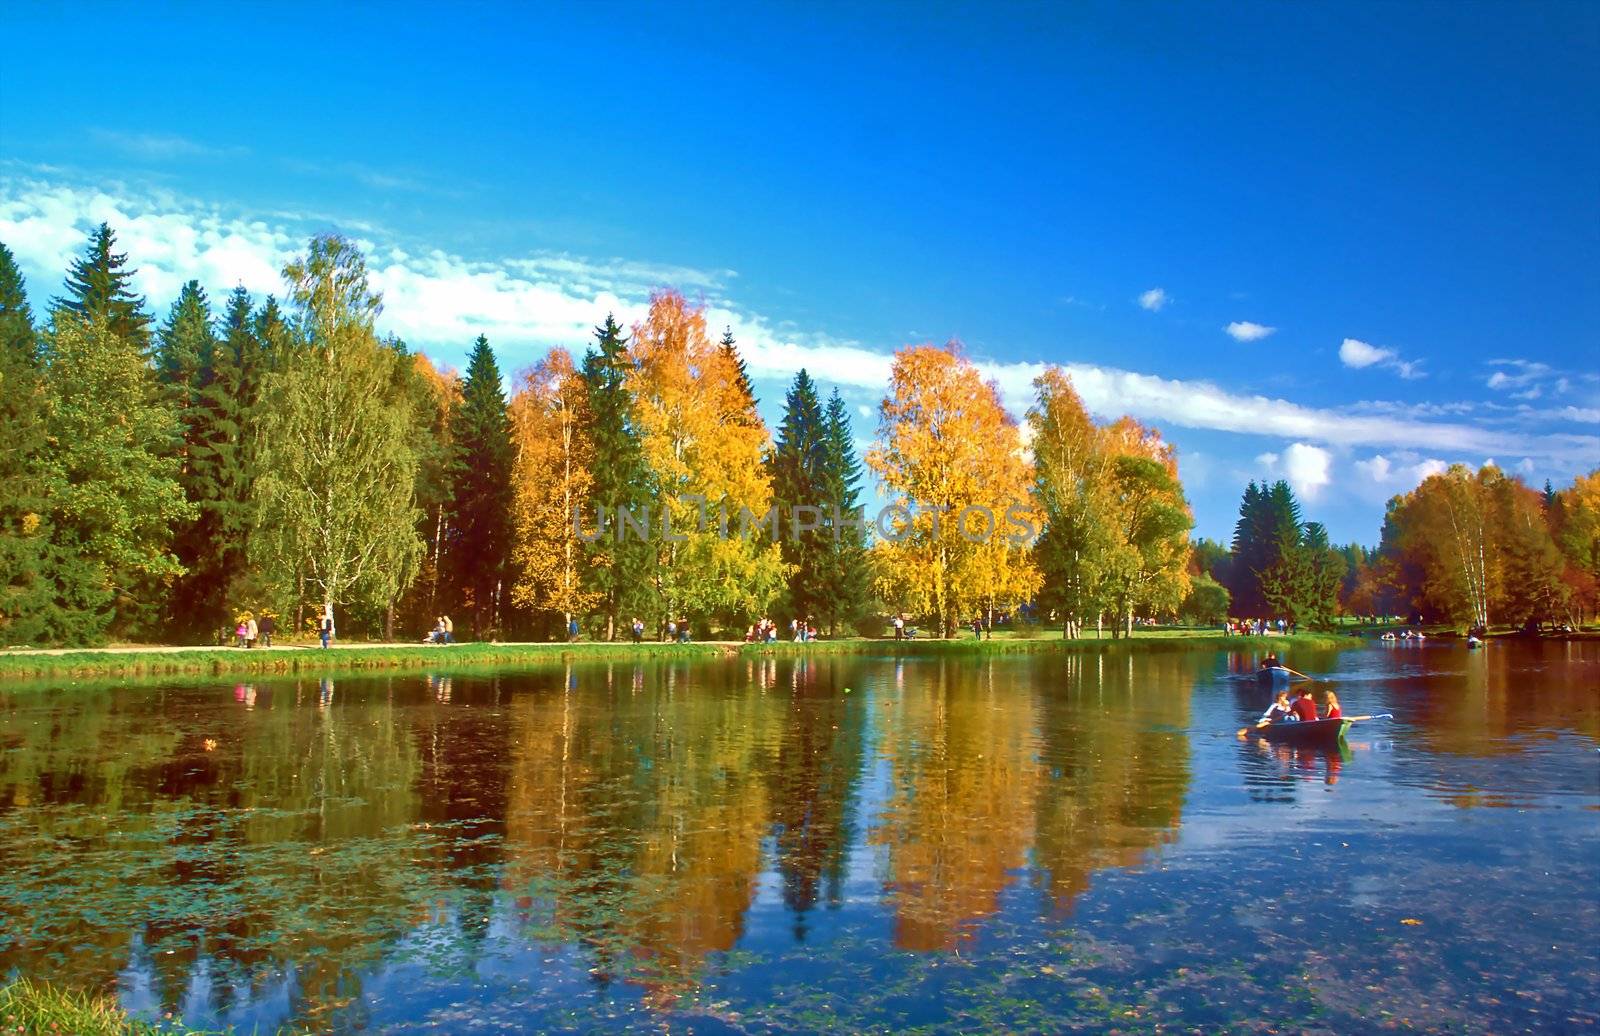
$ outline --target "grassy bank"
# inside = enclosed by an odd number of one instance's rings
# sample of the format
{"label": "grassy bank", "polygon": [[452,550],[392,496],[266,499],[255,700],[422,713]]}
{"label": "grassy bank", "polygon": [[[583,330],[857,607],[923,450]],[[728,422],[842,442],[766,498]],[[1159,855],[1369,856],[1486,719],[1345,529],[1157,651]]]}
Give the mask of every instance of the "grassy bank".
{"label": "grassy bank", "polygon": [[1048,652],[1108,652],[1225,649],[1241,650],[1349,647],[1359,642],[1350,637],[1305,633],[1286,637],[1225,637],[1211,631],[1141,631],[1130,639],[1091,638],[1067,641],[1056,635],[1002,636],[982,641],[966,638],[898,642],[880,639],[846,638],[808,643],[743,644],[577,643],[418,645],[346,645],[327,650],[299,647],[244,650],[228,648],[164,648],[0,653],[0,677],[24,678],[189,675],[296,675],[396,669],[464,669],[607,660],[705,659],[741,655],[851,654],[972,655]]}
{"label": "grassy bank", "polygon": [[111,997],[77,993],[24,979],[0,987],[0,1032],[11,1033],[88,1036],[150,1036],[180,1034],[199,1036],[199,1031],[169,1024],[158,1026],[132,1019],[118,1007]]}

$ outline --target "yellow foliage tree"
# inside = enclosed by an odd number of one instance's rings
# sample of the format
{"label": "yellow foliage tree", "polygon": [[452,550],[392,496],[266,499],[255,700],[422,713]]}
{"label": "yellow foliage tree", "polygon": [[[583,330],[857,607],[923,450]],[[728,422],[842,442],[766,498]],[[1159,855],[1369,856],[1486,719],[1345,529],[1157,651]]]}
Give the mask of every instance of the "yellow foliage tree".
{"label": "yellow foliage tree", "polygon": [[927,345],[903,348],[894,355],[889,396],[880,405],[879,439],[866,457],[892,504],[873,555],[879,591],[894,605],[937,618],[945,636],[953,632],[962,615],[1024,601],[1038,588],[1039,579],[1029,543],[1040,522],[1029,490],[1033,475],[1016,424],[1002,406],[995,384],[984,382],[975,366],[962,355],[958,342],[942,347]]}
{"label": "yellow foliage tree", "polygon": [[513,540],[512,561],[517,574],[511,597],[520,606],[561,613],[564,624],[596,605],[599,595],[584,588],[580,574],[585,561],[574,515],[586,506],[592,482],[593,451],[586,429],[587,389],[568,352],[555,348],[540,364],[522,374],[522,384],[508,407],[516,451],[512,508]]}
{"label": "yellow foliage tree", "polygon": [[749,409],[734,355],[709,339],[702,309],[691,305],[676,291],[664,291],[653,296],[648,317],[635,325],[627,347],[631,363],[628,380],[644,460],[656,495],[649,533],[656,550],[655,586],[658,620],[693,617],[740,624],[765,610],[782,587],[786,572],[770,521],[763,525],[773,504],[770,477],[762,461],[770,439],[765,425]]}

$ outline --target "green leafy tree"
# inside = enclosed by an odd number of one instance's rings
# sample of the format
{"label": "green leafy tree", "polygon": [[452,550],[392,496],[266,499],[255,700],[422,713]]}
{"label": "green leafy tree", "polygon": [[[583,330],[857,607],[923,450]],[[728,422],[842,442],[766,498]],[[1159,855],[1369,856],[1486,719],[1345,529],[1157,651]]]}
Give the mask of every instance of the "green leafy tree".
{"label": "green leafy tree", "polygon": [[842,626],[853,626],[872,610],[872,575],[865,525],[843,519],[860,510],[864,471],[856,452],[846,404],[835,388],[829,399],[824,416],[824,501],[833,508],[824,521],[828,533],[825,567],[831,589],[817,611],[831,636]]}
{"label": "green leafy tree", "polygon": [[1191,578],[1190,589],[1179,610],[1181,616],[1192,623],[1211,624],[1221,622],[1228,614],[1230,599],[1227,589],[1208,574],[1203,573]]}
{"label": "green leafy tree", "polygon": [[486,337],[480,336],[471,351],[460,402],[450,418],[454,457],[451,472],[451,537],[445,556],[453,588],[471,624],[472,636],[486,640],[499,629],[502,596],[509,588],[507,581],[511,541],[510,512],[511,474],[514,451],[501,372]]}
{"label": "green leafy tree", "polygon": [[37,643],[42,637],[52,596],[52,581],[48,568],[49,529],[40,466],[45,444],[41,374],[36,331],[20,273],[9,249],[0,243],[0,485],[5,488],[0,494],[0,646]]}
{"label": "green leafy tree", "polygon": [[389,396],[404,358],[378,340],[373,327],[382,301],[368,286],[364,261],[354,245],[336,235],[313,238],[306,256],[296,259],[284,271],[301,341],[265,379],[255,439],[261,462],[256,492],[260,508],[250,548],[279,596],[298,602],[383,609],[413,577],[421,550],[416,531],[419,515],[414,503],[417,466],[409,408],[393,406]]}
{"label": "green leafy tree", "polygon": [[[656,608],[650,597],[650,570],[654,554],[651,545],[631,536],[616,536],[619,509],[642,516],[650,505],[651,494],[627,382],[631,361],[626,348],[628,337],[609,313],[603,325],[594,329],[596,344],[584,356],[580,370],[588,392],[589,436],[594,452],[591,503],[605,519],[600,535],[585,544],[587,587],[600,595],[606,639],[613,639],[624,616],[655,614]],[[592,513],[583,517],[587,537],[595,532]]]}
{"label": "green leafy tree", "polygon": [[137,271],[127,266],[128,254],[115,252],[115,234],[107,223],[101,223],[91,234],[89,245],[83,257],[72,262],[66,283],[66,294],[56,301],[56,309],[71,313],[88,327],[101,320],[111,333],[134,346],[143,353],[149,351],[152,346],[150,328],[153,321],[145,306],[145,298],[132,291],[132,277]]}
{"label": "green leafy tree", "polygon": [[87,323],[65,310],[57,312],[45,341],[44,415],[48,438],[42,466],[44,491],[48,499],[56,597],[44,636],[64,643],[90,643],[108,633],[128,635],[152,603],[139,597],[182,573],[182,566],[170,550],[171,529],[192,519],[194,510],[183,497],[175,448],[180,430],[175,416],[154,385],[153,373],[139,347],[114,332],[102,317]]}

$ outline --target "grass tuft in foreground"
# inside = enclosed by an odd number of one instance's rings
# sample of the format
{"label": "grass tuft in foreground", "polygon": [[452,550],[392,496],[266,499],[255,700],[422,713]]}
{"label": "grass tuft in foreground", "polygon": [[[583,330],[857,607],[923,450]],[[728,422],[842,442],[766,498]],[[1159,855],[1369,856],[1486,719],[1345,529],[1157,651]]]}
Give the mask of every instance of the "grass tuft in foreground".
{"label": "grass tuft in foreground", "polygon": [[154,1036],[159,1033],[184,1032],[192,1034],[193,1030],[165,1029],[128,1018],[111,997],[70,991],[23,978],[0,988],[0,1033],[11,1033],[89,1036]]}

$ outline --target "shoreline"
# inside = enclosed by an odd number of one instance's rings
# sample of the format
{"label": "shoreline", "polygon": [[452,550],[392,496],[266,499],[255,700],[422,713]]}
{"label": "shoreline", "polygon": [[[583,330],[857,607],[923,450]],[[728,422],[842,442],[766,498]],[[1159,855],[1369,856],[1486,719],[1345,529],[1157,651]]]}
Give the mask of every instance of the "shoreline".
{"label": "shoreline", "polygon": [[586,642],[474,643],[439,645],[381,643],[336,645],[326,651],[315,645],[260,648],[150,646],[68,650],[29,650],[0,652],[0,677],[21,679],[182,675],[286,675],[403,669],[454,669],[614,660],[691,660],[746,657],[886,654],[907,656],[988,655],[1027,653],[1113,653],[1154,651],[1287,648],[1335,649],[1359,646],[1363,638],[1341,634],[1300,633],[1283,636],[1228,636],[1204,632],[1163,631],[1114,640],[1108,637],[1070,640],[1055,636],[985,640],[960,639],[900,641],[862,638],[757,644],[728,641],[677,643]]}

